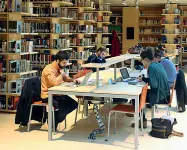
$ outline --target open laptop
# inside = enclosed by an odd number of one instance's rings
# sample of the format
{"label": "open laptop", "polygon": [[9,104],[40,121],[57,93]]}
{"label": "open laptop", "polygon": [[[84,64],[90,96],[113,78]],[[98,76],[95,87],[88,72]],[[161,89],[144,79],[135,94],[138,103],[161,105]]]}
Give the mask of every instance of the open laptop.
{"label": "open laptop", "polygon": [[130,84],[137,84],[138,83],[138,79],[137,81],[136,77],[130,77],[129,73],[128,72],[127,68],[124,68],[120,69],[120,72],[122,76],[124,82],[128,82]]}
{"label": "open laptop", "polygon": [[60,85],[62,86],[73,86],[71,87],[76,86],[81,86],[86,85],[89,79],[92,74],[92,72],[90,72],[86,74],[82,82],[80,83],[82,84],[78,84],[71,82],[65,82]]}

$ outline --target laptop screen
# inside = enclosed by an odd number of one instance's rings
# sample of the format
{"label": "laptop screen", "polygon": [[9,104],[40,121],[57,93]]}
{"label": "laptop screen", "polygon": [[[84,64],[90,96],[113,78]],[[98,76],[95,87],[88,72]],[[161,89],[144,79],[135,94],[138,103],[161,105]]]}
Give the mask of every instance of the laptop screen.
{"label": "laptop screen", "polygon": [[124,79],[130,78],[127,68],[123,68],[121,69],[120,70],[123,80]]}

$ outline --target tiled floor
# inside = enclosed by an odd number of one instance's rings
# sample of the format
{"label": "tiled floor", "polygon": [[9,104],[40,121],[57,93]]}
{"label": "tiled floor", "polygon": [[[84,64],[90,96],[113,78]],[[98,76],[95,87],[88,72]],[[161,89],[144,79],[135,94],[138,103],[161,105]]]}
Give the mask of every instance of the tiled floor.
{"label": "tiled floor", "polygon": [[[106,134],[98,136],[96,140],[92,141],[88,140],[88,136],[90,132],[95,128],[97,128],[97,124],[92,110],[89,110],[90,115],[88,118],[82,119],[80,113],[78,117],[78,121],[76,125],[72,126],[74,122],[75,112],[69,115],[67,119],[68,126],[66,130],[62,131],[64,127],[64,123],[61,124],[61,131],[54,136],[55,140],[51,142],[48,142],[47,124],[46,124],[40,128],[39,124],[34,122],[31,126],[31,132],[27,132],[25,128],[19,129],[18,125],[14,124],[15,114],[6,114],[0,113],[0,150],[38,150],[42,149],[49,150],[55,149],[72,150],[83,150],[87,149],[91,150],[95,149],[100,150],[128,150],[133,149],[133,139],[134,135],[133,134],[134,130],[129,127],[134,118],[129,118],[122,114],[117,116],[117,130],[116,134],[113,134],[113,125],[114,121],[112,119],[111,133],[111,137],[109,142],[105,142]],[[176,150],[176,149],[183,150],[187,150],[187,112],[183,113],[177,113],[175,108],[173,107],[171,112],[172,116],[177,118],[178,124],[174,126],[175,130],[183,132],[185,136],[183,138],[177,137],[172,137],[169,139],[157,139],[149,136],[148,134],[151,129],[151,124],[149,120],[148,124],[148,128],[145,133],[144,137],[140,136],[140,141],[139,150]],[[106,125],[107,127],[107,121],[104,116],[106,109],[102,108],[101,112]],[[161,116],[165,113],[163,110],[159,110],[157,116]],[[150,110],[147,110],[147,117],[150,121]],[[175,100],[173,105],[175,107]]]}

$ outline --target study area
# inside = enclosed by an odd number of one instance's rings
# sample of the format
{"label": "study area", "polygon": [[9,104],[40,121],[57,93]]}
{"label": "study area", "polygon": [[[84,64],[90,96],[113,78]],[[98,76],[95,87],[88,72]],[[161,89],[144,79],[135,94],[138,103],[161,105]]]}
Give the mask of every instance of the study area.
{"label": "study area", "polygon": [[68,149],[73,150],[77,149],[138,150],[163,150],[167,149],[174,150],[178,149],[185,150],[187,146],[186,112],[187,96],[186,78],[187,74],[187,0],[118,0],[114,1],[108,0],[0,0],[0,7],[0,133],[0,146],[2,150],[43,149]]}

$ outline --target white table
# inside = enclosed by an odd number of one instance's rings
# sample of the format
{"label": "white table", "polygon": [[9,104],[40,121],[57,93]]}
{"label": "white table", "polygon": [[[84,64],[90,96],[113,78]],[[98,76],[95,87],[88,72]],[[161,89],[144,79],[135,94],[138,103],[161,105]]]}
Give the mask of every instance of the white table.
{"label": "white table", "polygon": [[52,95],[56,94],[59,95],[77,95],[84,96],[101,97],[120,98],[135,99],[135,128],[134,145],[135,149],[138,150],[138,146],[139,126],[139,112],[138,114],[139,106],[139,95],[140,95],[142,90],[142,86],[140,86],[130,85],[124,82],[120,82],[113,85],[110,85],[106,84],[98,88],[95,87],[97,86],[85,86],[73,87],[75,88],[70,87],[56,86],[49,89],[49,94],[48,101],[49,105],[48,120],[49,121],[48,128],[48,140],[51,141],[52,139]]}
{"label": "white table", "polygon": [[124,54],[126,55],[122,55],[115,57],[113,57],[106,59],[106,63],[90,63],[82,65],[81,67],[86,68],[96,68],[96,86],[99,87],[99,69],[102,68],[108,67],[112,65],[114,65],[114,79],[116,79],[116,69],[117,63],[124,62],[126,60],[132,59],[131,60],[131,68],[133,71],[134,67],[134,58],[140,55],[138,54]]}

